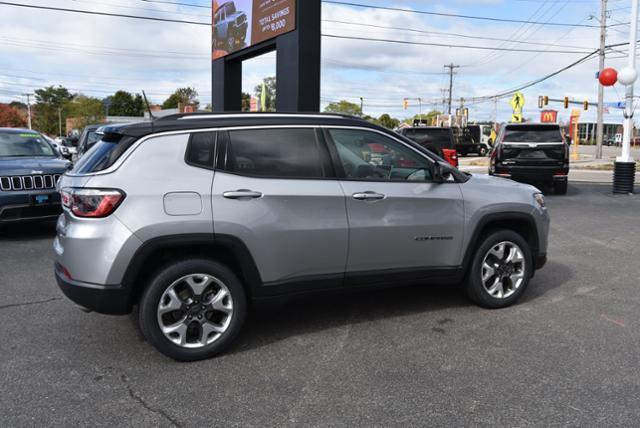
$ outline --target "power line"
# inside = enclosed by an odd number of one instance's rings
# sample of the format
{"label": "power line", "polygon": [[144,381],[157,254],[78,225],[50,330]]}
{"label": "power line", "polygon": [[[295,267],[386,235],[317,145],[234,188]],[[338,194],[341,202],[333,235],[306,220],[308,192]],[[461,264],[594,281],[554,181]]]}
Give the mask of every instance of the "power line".
{"label": "power line", "polygon": [[528,20],[524,20],[478,16],[458,14],[409,9],[403,8],[367,5],[358,3],[337,1],[335,0],[322,0],[323,3],[332,4],[343,5],[355,7],[402,12],[427,15],[457,18],[479,20],[484,20],[496,22],[522,23],[539,25],[554,26],[565,26],[594,28],[598,28],[599,26],[584,24],[574,24],[555,22],[544,22]]}
{"label": "power line", "polygon": [[430,34],[464,38],[484,40],[512,42],[513,43],[535,45],[543,46],[562,47],[580,49],[591,49],[591,47],[585,47],[570,45],[564,45],[551,43],[535,42],[531,42],[516,40],[502,38],[488,37],[464,34],[447,32],[433,31],[402,27],[385,26],[373,24],[368,24],[355,22],[326,19],[322,19],[323,22],[335,23],[349,25],[368,27],[382,29],[386,29],[413,32],[421,34]]}
{"label": "power line", "polygon": [[516,52],[539,52],[552,53],[575,54],[585,53],[584,49],[580,51],[570,50],[548,50],[530,49],[508,48],[501,48],[485,46],[462,45],[443,43],[417,42],[398,40],[373,38],[350,36],[344,36],[328,34],[322,34],[323,37],[354,40],[379,42],[423,46],[436,46],[452,48],[477,49],[480,50],[494,50]]}
{"label": "power line", "polygon": [[0,1],[0,5],[19,7],[42,10],[58,11],[91,15],[96,15],[123,18],[154,21],[159,22],[178,23],[207,26],[211,26],[211,23],[165,18],[143,16],[112,13],[92,11],[77,9],[43,6],[30,5],[17,3]]}

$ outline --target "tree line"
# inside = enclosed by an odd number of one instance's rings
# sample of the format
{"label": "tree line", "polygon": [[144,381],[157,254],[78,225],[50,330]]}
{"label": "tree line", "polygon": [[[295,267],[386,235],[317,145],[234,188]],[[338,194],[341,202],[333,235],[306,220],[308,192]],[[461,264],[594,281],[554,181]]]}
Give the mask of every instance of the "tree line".
{"label": "tree line", "polygon": [[[74,118],[76,127],[81,128],[89,124],[103,122],[106,116],[125,116],[142,117],[147,110],[143,95],[120,90],[104,98],[99,98],[85,95],[81,93],[72,93],[66,88],[62,86],[49,86],[34,91],[34,97],[31,107],[33,128],[48,135],[58,135],[60,131],[64,132],[66,119]],[[27,127],[27,112],[28,106],[24,103],[15,101],[9,104],[0,104],[0,126]],[[198,106],[198,93],[193,87],[177,88],[161,105],[161,109],[175,109],[181,105],[194,104]]]}

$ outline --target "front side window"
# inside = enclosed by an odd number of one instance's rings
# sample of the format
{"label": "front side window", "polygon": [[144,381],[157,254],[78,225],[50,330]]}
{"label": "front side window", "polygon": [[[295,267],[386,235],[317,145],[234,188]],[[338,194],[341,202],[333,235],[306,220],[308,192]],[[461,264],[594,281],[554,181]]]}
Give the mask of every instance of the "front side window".
{"label": "front side window", "polygon": [[344,170],[345,178],[349,179],[364,180],[401,181],[428,181],[432,180],[430,163],[428,160],[400,142],[371,131],[344,129],[331,129],[329,133],[334,144],[339,158]]}
{"label": "front side window", "polygon": [[46,142],[44,138],[40,134],[33,132],[27,132],[23,133],[15,132],[0,132],[0,157],[48,157],[55,156],[54,150],[50,144]]}
{"label": "front side window", "polygon": [[230,143],[227,156],[227,170],[234,173],[261,177],[282,178],[320,178],[324,176],[322,154],[313,129],[262,129],[260,130],[242,130],[229,132]]}

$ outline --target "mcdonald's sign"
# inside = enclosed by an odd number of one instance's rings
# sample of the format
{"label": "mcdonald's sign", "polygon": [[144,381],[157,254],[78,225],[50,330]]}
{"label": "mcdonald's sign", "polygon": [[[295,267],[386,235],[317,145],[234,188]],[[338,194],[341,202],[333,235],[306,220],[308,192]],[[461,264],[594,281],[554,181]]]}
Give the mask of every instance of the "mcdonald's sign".
{"label": "mcdonald's sign", "polygon": [[557,119],[557,116],[558,112],[554,110],[545,110],[541,112],[541,117],[540,121],[543,123],[556,123]]}

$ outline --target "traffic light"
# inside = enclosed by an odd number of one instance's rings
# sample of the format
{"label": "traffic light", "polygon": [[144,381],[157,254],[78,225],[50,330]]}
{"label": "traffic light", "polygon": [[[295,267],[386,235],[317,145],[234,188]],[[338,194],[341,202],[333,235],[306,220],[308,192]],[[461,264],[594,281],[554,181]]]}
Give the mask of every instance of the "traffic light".
{"label": "traffic light", "polygon": [[538,106],[540,109],[543,108],[543,98],[544,97],[540,96],[538,98]]}
{"label": "traffic light", "polygon": [[463,114],[465,118],[466,116],[468,119],[469,114],[469,110],[468,108],[464,108],[463,110]]}
{"label": "traffic light", "polygon": [[546,106],[547,106],[549,102],[549,98],[548,96],[544,96],[543,99],[543,105]]}
{"label": "traffic light", "polygon": [[569,105],[569,99],[568,97],[564,97],[564,108],[567,109]]}
{"label": "traffic light", "polygon": [[409,105],[409,101],[407,99],[403,99],[403,109],[406,110],[408,109]]}
{"label": "traffic light", "polygon": [[584,109],[585,111],[588,110],[589,102],[588,100],[585,100],[583,104]]}

